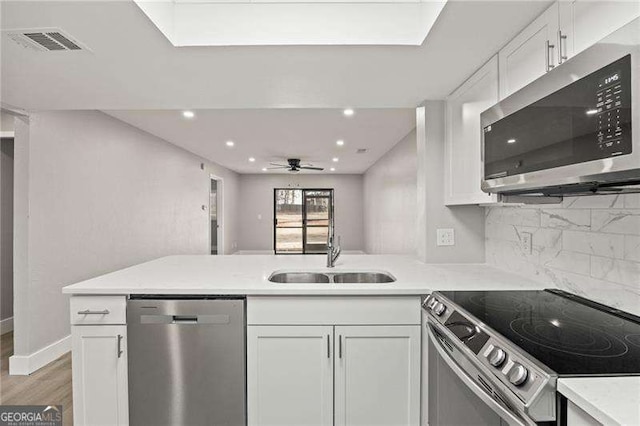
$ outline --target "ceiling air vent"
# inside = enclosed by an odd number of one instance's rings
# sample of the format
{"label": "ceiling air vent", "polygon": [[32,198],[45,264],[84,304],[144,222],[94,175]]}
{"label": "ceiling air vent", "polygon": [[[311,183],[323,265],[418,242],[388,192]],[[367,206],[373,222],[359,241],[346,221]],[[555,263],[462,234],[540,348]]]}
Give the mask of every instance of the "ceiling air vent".
{"label": "ceiling air vent", "polygon": [[35,49],[41,51],[76,51],[87,50],[86,48],[67,34],[58,29],[31,29],[29,30],[17,30],[7,31],[9,38],[20,45],[24,47]]}
{"label": "ceiling air vent", "polygon": [[360,148],[358,149],[357,149],[356,153],[359,154],[363,154],[367,152],[369,150],[365,148]]}

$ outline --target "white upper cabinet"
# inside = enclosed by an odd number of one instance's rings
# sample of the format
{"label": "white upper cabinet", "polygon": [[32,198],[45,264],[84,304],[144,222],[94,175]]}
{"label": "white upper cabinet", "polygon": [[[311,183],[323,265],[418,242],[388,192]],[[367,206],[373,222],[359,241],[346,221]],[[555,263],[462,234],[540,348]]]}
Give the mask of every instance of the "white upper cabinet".
{"label": "white upper cabinet", "polygon": [[500,89],[500,99],[503,99],[597,42],[634,19],[640,16],[640,1],[626,0],[619,1],[611,0],[574,0],[572,1],[560,1],[555,3],[504,47],[499,53]]}
{"label": "white upper cabinet", "polygon": [[560,23],[562,34],[566,36],[563,42],[563,48],[568,58],[579,53],[634,19],[640,16],[640,1],[632,1],[626,0],[620,1],[600,0],[602,1],[577,0],[570,2],[560,2]]}
{"label": "white upper cabinet", "polygon": [[502,99],[522,88],[558,65],[556,50],[559,25],[559,4],[555,3],[499,51],[500,98]]}
{"label": "white upper cabinet", "polygon": [[482,175],[481,164],[481,129],[480,114],[498,102],[498,59],[497,54],[446,99],[445,154],[445,205],[486,204],[496,202],[496,196],[484,193],[481,189],[481,179]]}

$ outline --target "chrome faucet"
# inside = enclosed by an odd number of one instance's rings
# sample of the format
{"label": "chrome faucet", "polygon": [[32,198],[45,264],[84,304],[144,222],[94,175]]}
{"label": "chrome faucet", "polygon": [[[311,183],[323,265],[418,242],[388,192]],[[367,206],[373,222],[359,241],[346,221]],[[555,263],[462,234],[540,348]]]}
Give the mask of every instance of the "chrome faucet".
{"label": "chrome faucet", "polygon": [[327,249],[327,267],[330,268],[334,267],[336,261],[339,257],[341,253],[340,240],[340,236],[338,236],[338,241],[337,246],[334,246],[334,229],[333,225],[332,220],[330,220],[328,236]]}

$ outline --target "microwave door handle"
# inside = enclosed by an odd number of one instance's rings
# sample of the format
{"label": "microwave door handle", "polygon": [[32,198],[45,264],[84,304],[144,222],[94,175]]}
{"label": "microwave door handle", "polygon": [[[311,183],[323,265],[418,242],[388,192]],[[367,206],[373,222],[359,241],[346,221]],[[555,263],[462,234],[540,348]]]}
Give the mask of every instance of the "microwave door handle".
{"label": "microwave door handle", "polygon": [[469,377],[448,354],[437,337],[435,335],[430,325],[427,326],[430,341],[431,340],[439,354],[458,378],[479,398],[490,408],[511,426],[534,426],[535,422],[525,422],[525,420],[515,416],[512,412],[508,410],[498,403],[483,390],[479,386],[476,382]]}

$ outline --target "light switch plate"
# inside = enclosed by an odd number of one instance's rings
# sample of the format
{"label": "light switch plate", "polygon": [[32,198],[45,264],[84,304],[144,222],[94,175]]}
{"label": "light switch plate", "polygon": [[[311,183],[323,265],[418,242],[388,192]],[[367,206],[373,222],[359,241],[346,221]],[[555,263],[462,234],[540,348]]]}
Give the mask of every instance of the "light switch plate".
{"label": "light switch plate", "polygon": [[521,247],[524,253],[527,254],[532,254],[532,233],[528,232],[523,232],[521,233],[520,234],[520,241]]}
{"label": "light switch plate", "polygon": [[437,229],[437,246],[451,246],[455,245],[454,229],[450,228],[445,228],[443,229]]}

